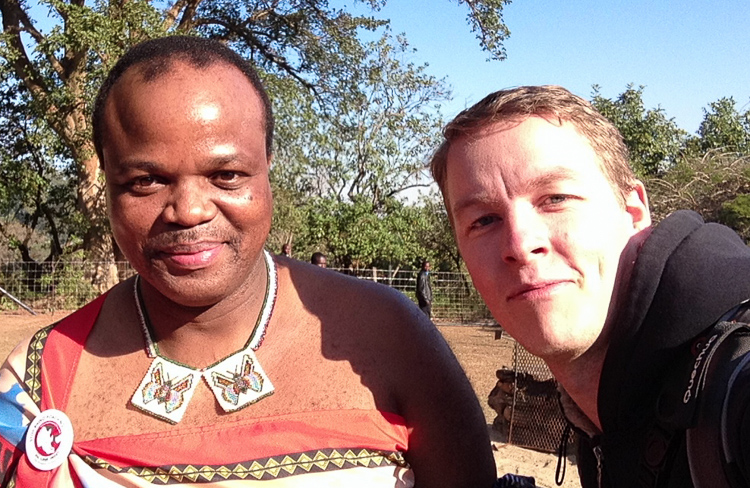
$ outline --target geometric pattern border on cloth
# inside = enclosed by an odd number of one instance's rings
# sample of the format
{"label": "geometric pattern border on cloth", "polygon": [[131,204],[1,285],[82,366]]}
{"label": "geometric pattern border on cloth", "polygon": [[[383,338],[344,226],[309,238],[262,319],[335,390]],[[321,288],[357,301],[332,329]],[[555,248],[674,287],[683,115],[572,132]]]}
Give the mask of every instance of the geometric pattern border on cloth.
{"label": "geometric pattern border on cloth", "polygon": [[41,408],[41,368],[40,364],[43,350],[50,331],[58,323],[54,323],[39,330],[32,338],[28,347],[26,359],[26,368],[23,382],[27,392],[38,407]]}
{"label": "geometric pattern border on cloth", "polygon": [[326,449],[260,459],[247,462],[216,466],[178,465],[155,467],[135,467],[119,468],[101,459],[88,455],[83,460],[93,468],[106,469],[115,473],[127,473],[144,479],[152,484],[203,483],[226,480],[243,480],[249,478],[257,480],[268,480],[309,473],[361,467],[377,467],[389,464],[404,467],[408,466],[401,452],[374,451],[364,448],[346,448],[342,449]]}

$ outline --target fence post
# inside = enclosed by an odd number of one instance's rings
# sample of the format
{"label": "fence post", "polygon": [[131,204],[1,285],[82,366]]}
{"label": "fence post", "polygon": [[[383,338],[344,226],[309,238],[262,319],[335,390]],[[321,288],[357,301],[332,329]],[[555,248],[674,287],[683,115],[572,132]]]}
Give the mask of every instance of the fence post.
{"label": "fence post", "polygon": [[33,315],[38,315],[32,309],[23,303],[8,292],[4,289],[5,288],[0,287],[0,292],[1,292],[7,296],[13,301],[20,306],[29,312]]}

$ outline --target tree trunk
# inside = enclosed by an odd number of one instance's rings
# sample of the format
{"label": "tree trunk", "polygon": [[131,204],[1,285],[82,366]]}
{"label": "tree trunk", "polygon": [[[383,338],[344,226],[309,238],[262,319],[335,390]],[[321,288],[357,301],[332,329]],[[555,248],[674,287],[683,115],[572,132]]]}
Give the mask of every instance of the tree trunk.
{"label": "tree trunk", "polygon": [[86,256],[86,260],[92,264],[90,273],[87,277],[99,292],[103,292],[115,285],[119,280],[114,258],[111,234],[107,218],[104,179],[97,157],[90,141],[84,151],[88,156],[77,160],[82,161],[79,166],[78,207],[88,222],[89,226],[83,238],[83,245]]}

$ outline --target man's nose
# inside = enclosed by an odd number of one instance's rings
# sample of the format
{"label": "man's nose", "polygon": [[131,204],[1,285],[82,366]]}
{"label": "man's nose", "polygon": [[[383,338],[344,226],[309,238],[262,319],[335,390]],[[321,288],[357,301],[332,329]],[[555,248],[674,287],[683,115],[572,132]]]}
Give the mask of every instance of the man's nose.
{"label": "man's nose", "polygon": [[548,223],[538,213],[532,206],[513,209],[505,218],[505,226],[501,243],[503,260],[507,263],[526,264],[549,253],[550,247]]}
{"label": "man's nose", "polygon": [[212,220],[218,211],[212,196],[211,188],[206,188],[211,184],[192,180],[174,182],[171,188],[170,197],[163,212],[163,218],[165,222],[179,225],[183,227],[193,227]]}

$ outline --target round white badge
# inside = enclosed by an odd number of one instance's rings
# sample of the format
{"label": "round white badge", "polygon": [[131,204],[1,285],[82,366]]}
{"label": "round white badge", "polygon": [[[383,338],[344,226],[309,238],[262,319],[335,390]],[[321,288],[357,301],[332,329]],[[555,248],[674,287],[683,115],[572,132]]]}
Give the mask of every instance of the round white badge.
{"label": "round white badge", "polygon": [[42,411],[31,423],[27,431],[25,444],[27,457],[32,466],[43,471],[48,471],[58,467],[63,464],[71,451],[73,443],[73,427],[67,415],[61,411],[54,409]]}

